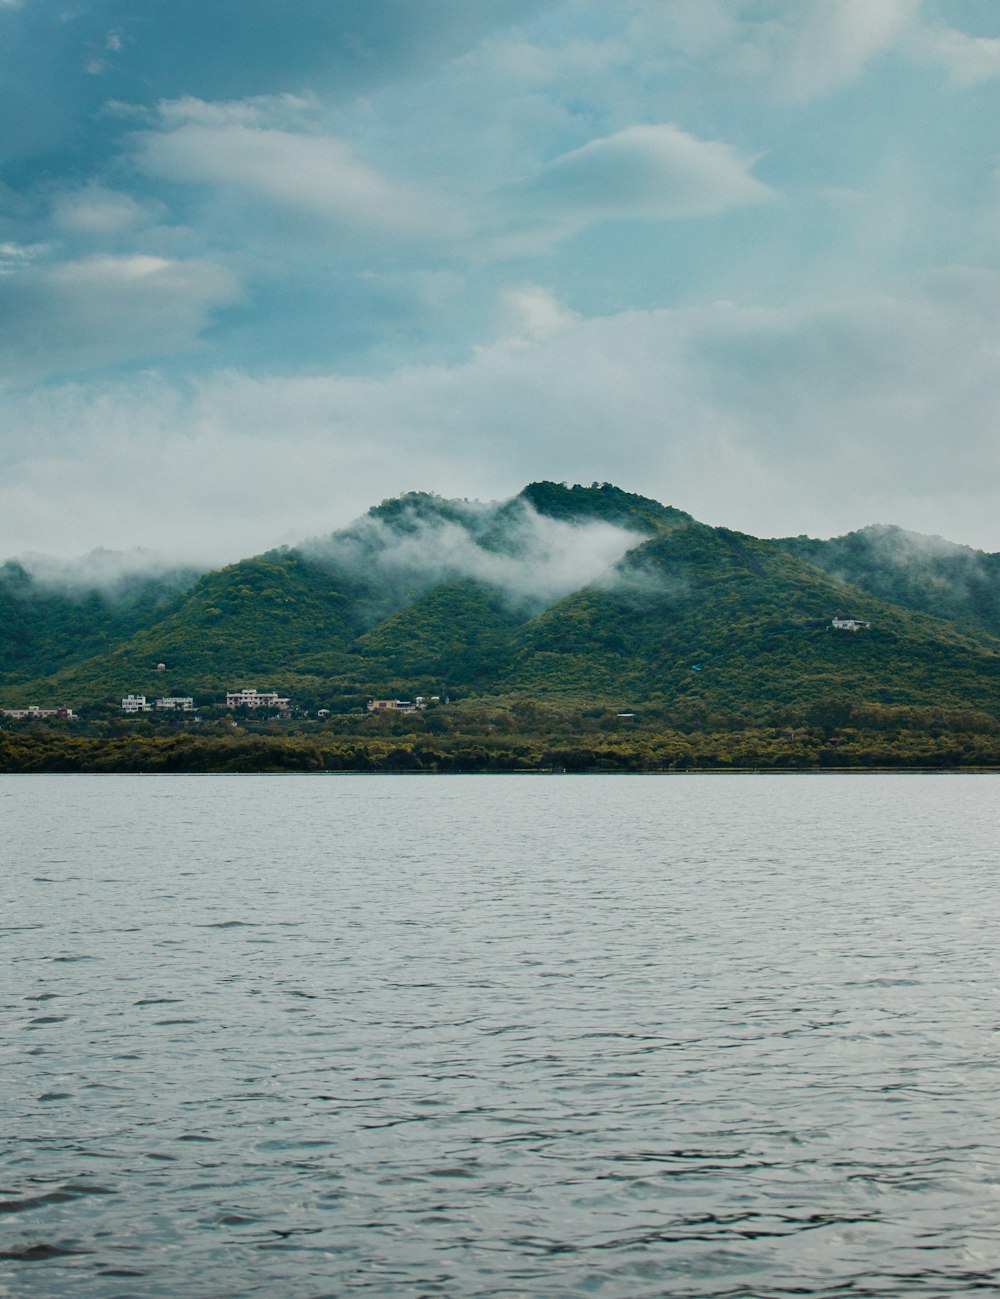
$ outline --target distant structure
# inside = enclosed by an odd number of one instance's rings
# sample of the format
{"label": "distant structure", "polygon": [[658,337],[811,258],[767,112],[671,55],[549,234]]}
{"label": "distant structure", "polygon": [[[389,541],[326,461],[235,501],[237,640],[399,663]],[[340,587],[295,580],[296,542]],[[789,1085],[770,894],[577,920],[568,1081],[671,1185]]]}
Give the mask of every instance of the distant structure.
{"label": "distant structure", "polygon": [[155,702],[155,707],[158,710],[169,711],[194,711],[194,702],[192,697],[160,697]]}
{"label": "distant structure", "polygon": [[226,699],[226,707],[231,709],[241,707],[253,709],[264,708],[276,710],[286,714],[290,711],[290,700],[286,698],[281,698],[274,692],[259,692],[254,688],[242,688],[237,691],[227,692]]}
{"label": "distant structure", "polygon": [[122,711],[128,714],[133,714],[152,711],[152,704],[149,703],[144,695],[129,694],[122,699],[121,704]]}
{"label": "distant structure", "polygon": [[0,715],[13,719],[54,717],[66,719],[76,719],[76,714],[70,709],[66,707],[44,708],[32,705],[22,709],[0,709]]}
{"label": "distant structure", "polygon": [[158,662],[155,669],[159,672],[166,671],[166,664],[162,662]]}
{"label": "distant structure", "polygon": [[367,704],[367,711],[371,713],[389,711],[393,711],[405,713],[412,713],[425,709],[427,705],[426,697],[418,696],[412,701],[395,699],[389,700],[370,700]]}
{"label": "distant structure", "polygon": [[871,622],[867,621],[850,618],[843,619],[836,617],[832,619],[831,625],[834,629],[847,631],[856,632],[862,629],[871,629]]}

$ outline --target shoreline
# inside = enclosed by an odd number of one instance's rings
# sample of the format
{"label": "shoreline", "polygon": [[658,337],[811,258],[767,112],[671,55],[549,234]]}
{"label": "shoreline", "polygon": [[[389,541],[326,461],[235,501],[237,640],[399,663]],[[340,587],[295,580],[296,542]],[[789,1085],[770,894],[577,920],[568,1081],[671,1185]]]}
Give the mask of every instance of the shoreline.
{"label": "shoreline", "polygon": [[797,768],[766,767],[762,768],[741,767],[665,768],[642,770],[611,770],[595,768],[574,770],[541,767],[517,770],[452,770],[448,771],[388,769],[377,770],[353,769],[324,770],[252,769],[238,770],[69,770],[0,770],[0,777],[77,776],[100,777],[252,777],[256,776],[313,777],[433,778],[438,777],[624,777],[631,778],[700,776],[721,777],[733,776],[808,777],[894,775],[956,776],[961,775],[1000,775],[1000,766],[971,765],[946,767],[934,766],[860,766]]}

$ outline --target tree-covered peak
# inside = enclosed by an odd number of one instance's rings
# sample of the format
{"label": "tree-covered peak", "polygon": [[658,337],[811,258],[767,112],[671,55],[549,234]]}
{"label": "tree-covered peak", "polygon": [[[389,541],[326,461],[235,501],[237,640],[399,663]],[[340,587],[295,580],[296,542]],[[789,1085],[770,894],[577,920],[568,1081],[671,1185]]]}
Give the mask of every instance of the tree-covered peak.
{"label": "tree-covered peak", "polygon": [[478,502],[449,499],[424,491],[408,491],[396,497],[385,499],[379,505],[371,507],[365,517],[376,520],[397,532],[415,531],[429,523],[453,522],[468,527],[471,519],[481,514],[484,507]]}
{"label": "tree-covered peak", "polygon": [[607,522],[651,531],[692,521],[692,516],[685,512],[634,493],[630,493],[610,483],[594,483],[589,487],[578,484],[568,486],[565,482],[539,481],[527,485],[516,498],[526,501],[540,514],[563,520],[601,519]]}

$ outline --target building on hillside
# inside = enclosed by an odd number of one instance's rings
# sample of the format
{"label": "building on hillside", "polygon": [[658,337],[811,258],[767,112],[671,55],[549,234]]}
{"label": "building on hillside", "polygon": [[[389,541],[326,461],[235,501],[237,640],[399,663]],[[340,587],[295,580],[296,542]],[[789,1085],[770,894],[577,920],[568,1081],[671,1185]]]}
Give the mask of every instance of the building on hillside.
{"label": "building on hillside", "polygon": [[831,626],[835,629],[856,632],[862,629],[871,629],[871,622],[852,618],[840,618],[836,617],[832,619]]}
{"label": "building on hillside", "polygon": [[131,714],[152,711],[152,704],[148,702],[144,695],[129,694],[122,699],[121,704],[122,711]]}
{"label": "building on hillside", "polygon": [[55,717],[65,719],[76,719],[76,716],[72,710],[66,707],[44,708],[32,705],[21,709],[0,709],[0,715],[11,719],[40,718]]}
{"label": "building on hillside", "polygon": [[160,697],[155,702],[155,707],[158,710],[169,711],[194,711],[194,702],[192,697]]}
{"label": "building on hillside", "polygon": [[274,692],[260,692],[254,688],[242,688],[237,691],[227,692],[226,699],[226,707],[230,709],[244,707],[251,709],[263,708],[276,710],[287,714],[291,707],[289,698],[281,698]]}
{"label": "building on hillside", "polygon": [[426,701],[424,697],[418,695],[413,701],[396,699],[388,700],[370,700],[367,704],[367,711],[371,713],[387,711],[395,711],[405,713],[412,713],[426,708]]}

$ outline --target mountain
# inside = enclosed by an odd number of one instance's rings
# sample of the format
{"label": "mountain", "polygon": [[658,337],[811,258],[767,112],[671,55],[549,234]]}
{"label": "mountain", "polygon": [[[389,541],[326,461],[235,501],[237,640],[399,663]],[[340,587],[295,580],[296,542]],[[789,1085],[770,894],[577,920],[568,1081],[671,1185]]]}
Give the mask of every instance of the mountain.
{"label": "mountain", "polygon": [[[152,580],[116,603],[92,592],[59,597],[18,582],[14,569],[0,593],[16,611],[21,632],[0,642],[0,685],[3,705],[60,703],[114,712],[123,693],[184,694],[206,702],[242,684],[277,690],[305,707],[362,712],[366,698],[436,694],[465,699],[550,700],[628,709],[641,705],[692,725],[793,720],[829,703],[969,710],[1000,717],[1000,623],[995,602],[997,558],[943,543],[922,546],[898,530],[872,529],[827,543],[801,538],[770,541],[702,524],[683,511],[611,486],[535,483],[507,502],[485,504],[412,493],[384,502],[342,531],[193,577]],[[834,617],[853,617],[872,624],[856,633],[833,628]]]}

